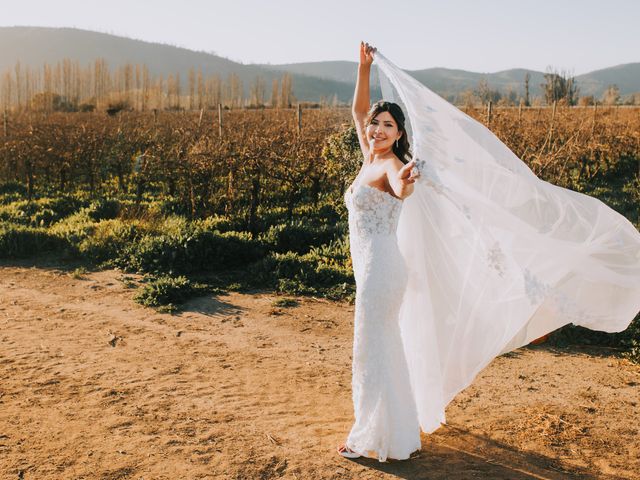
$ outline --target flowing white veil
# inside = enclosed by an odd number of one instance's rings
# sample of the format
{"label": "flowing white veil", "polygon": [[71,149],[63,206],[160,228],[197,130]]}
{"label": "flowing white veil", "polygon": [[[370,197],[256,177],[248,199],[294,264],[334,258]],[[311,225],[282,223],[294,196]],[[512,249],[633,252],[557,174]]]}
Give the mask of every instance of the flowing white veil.
{"label": "flowing white veil", "polygon": [[640,234],[630,221],[595,198],[551,184],[540,179],[486,127],[465,114],[376,52],[373,60],[378,64],[383,98],[399,103],[407,115],[413,153],[421,173],[412,195],[405,200],[398,227],[398,241],[409,270],[409,281],[400,313],[400,327],[422,430],[429,434],[445,422],[445,408],[458,392],[470,385],[476,375],[494,359],[568,323],[608,332],[624,331],[640,309]]}

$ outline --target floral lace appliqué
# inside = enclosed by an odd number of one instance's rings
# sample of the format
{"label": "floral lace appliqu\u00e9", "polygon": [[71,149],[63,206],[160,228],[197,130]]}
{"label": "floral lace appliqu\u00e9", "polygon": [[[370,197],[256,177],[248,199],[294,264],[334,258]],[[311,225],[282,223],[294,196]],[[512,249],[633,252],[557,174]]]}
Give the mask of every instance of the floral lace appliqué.
{"label": "floral lace appliqu\u00e9", "polygon": [[363,183],[352,190],[350,188],[345,195],[345,199],[351,218],[359,236],[366,236],[374,234],[395,234],[399,218],[399,214],[402,206],[402,200],[394,197],[388,193]]}
{"label": "floral lace appliqu\u00e9", "polygon": [[448,189],[441,180],[434,165],[416,157],[416,164],[414,168],[420,175],[417,181],[431,188],[437,193],[442,194]]}
{"label": "floral lace appliqu\u00e9", "polygon": [[505,269],[505,255],[500,246],[497,240],[488,251],[487,256],[488,263],[490,267],[494,268],[497,272],[499,276],[504,277]]}
{"label": "floral lace appliqu\u00e9", "polygon": [[573,299],[559,289],[553,287],[547,283],[542,281],[528,269],[525,268],[523,273],[525,292],[532,305],[541,303],[547,300],[549,308],[553,309],[565,319],[568,323],[581,324],[596,323],[606,321],[607,317],[591,313],[586,310],[582,307]]}

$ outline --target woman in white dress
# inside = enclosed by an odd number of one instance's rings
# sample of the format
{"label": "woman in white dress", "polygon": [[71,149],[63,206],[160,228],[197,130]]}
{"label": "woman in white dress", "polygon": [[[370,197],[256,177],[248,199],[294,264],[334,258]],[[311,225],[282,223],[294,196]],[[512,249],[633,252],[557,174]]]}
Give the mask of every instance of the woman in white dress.
{"label": "woman in white dress", "polygon": [[414,169],[415,161],[408,161],[409,147],[403,112],[397,104],[381,101],[370,107],[369,78],[375,48],[363,43],[360,47],[360,62],[352,112],[364,161],[356,178],[345,194],[345,199],[349,212],[350,247],[356,284],[352,378],[352,392],[356,419],[346,443],[338,447],[338,452],[349,459],[363,455],[376,457],[383,462],[388,456],[399,459],[407,458],[412,451],[420,448],[420,431],[400,334],[399,310],[407,282],[406,266],[397,245],[396,230],[403,200],[413,193],[413,184],[419,175]]}
{"label": "woman in white dress", "polygon": [[[512,351],[568,323],[599,331],[618,332],[625,330],[640,310],[640,233],[629,220],[597,199],[541,180],[512,152],[492,132],[390,62],[368,44],[362,44],[353,113],[365,162],[345,197],[349,213],[349,231],[356,288],[352,380],[355,421],[344,445],[337,449],[344,457],[370,456],[384,462],[387,458],[404,459],[420,447],[420,429],[429,434],[445,423],[445,406],[461,391],[498,355]],[[369,113],[369,72],[374,59],[377,65],[384,98],[391,102],[376,103]],[[405,164],[408,147],[409,136],[414,160]]]}

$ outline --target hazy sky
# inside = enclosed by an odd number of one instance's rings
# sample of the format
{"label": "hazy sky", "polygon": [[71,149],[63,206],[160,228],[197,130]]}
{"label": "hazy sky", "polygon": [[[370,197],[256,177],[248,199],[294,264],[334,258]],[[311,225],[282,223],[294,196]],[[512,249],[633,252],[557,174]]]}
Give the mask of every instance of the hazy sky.
{"label": "hazy sky", "polygon": [[81,0],[0,0],[0,25],[63,26],[93,30],[210,52],[244,63],[286,63],[329,60],[357,60],[358,42],[362,39],[373,44],[393,62],[406,69],[437,67],[457,68],[479,72],[490,72],[519,67],[543,71],[549,66],[579,74],[619,64],[640,61],[640,1],[632,0],[362,0],[355,1],[253,0]]}

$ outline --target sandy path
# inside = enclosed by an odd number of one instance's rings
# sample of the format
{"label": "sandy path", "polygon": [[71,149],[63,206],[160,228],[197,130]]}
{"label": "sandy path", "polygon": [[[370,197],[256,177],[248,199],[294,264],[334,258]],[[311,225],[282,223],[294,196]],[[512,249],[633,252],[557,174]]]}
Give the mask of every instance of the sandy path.
{"label": "sandy path", "polygon": [[194,300],[181,315],[160,314],[135,304],[116,271],[89,273],[80,280],[55,267],[31,268],[13,265],[0,267],[0,478],[14,479],[255,479],[285,478],[290,479],[488,479],[640,478],[639,402],[640,368],[605,352],[528,347],[496,359],[467,390],[458,395],[447,411],[448,425],[423,438],[423,449],[410,461],[380,464],[373,459],[345,460],[334,452],[351,425],[350,363],[353,307],[347,304],[305,298],[294,308],[272,308],[273,294],[234,294]]}

